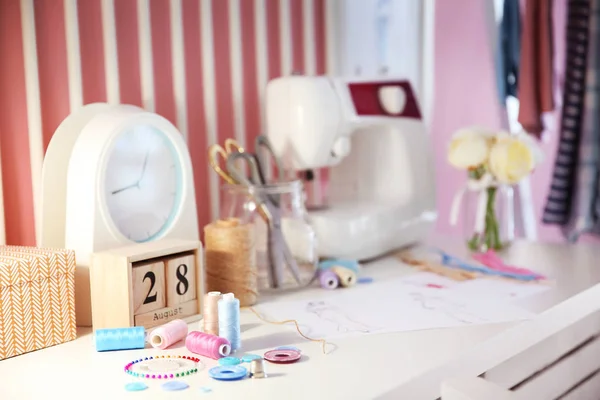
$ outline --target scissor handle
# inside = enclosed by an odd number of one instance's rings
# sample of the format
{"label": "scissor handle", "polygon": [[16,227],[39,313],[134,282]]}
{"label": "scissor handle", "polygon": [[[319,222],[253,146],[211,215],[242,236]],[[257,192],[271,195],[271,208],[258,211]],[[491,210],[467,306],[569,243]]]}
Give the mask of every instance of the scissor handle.
{"label": "scissor handle", "polygon": [[224,148],[217,144],[209,146],[208,155],[209,162],[214,171],[229,184],[236,184],[237,182],[226,172],[221,168],[218,159],[220,156],[227,163],[228,154]]}
{"label": "scissor handle", "polygon": [[[259,167],[253,154],[242,152],[236,152],[234,153],[230,153],[227,157],[226,165],[230,177],[234,179],[239,184],[249,187],[261,184],[260,179]],[[239,169],[236,165],[237,159],[244,159],[247,163],[250,169],[251,178],[249,180],[244,172]]]}
{"label": "scissor handle", "polygon": [[[247,188],[251,188],[256,185],[261,185],[257,162],[255,156],[250,153],[242,153],[241,152],[228,154],[226,165],[230,176],[236,181],[235,183],[246,186]],[[258,212],[267,224],[270,224],[272,220],[272,216],[271,211],[267,205],[265,198],[254,193],[250,193],[250,197],[256,202],[258,208]],[[242,158],[246,160],[250,168],[251,178],[247,178],[244,172],[237,168],[236,161]]]}
{"label": "scissor handle", "polygon": [[[258,135],[255,140],[255,150],[258,156],[260,147],[265,147],[270,155],[273,159],[277,168],[278,178],[279,182],[284,181],[285,175],[284,177],[284,172],[282,163],[279,157],[275,153],[272,145],[268,137],[264,135]],[[263,174],[266,172],[263,168]]]}
{"label": "scissor handle", "polygon": [[245,152],[244,148],[234,139],[232,138],[228,138],[224,141],[225,149],[226,153],[229,154],[236,152],[240,152],[241,153]]}

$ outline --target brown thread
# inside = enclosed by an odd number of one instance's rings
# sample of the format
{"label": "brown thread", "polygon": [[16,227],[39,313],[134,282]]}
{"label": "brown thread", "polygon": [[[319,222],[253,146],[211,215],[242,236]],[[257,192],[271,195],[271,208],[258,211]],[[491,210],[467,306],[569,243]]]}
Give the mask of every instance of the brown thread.
{"label": "brown thread", "polygon": [[205,239],[206,269],[206,282],[207,292],[217,291],[223,293],[234,293],[235,297],[239,299],[241,307],[251,306],[256,304],[258,294],[257,283],[257,272],[254,227],[250,224],[242,224],[239,219],[231,218],[224,220],[218,220],[204,227]]}
{"label": "brown thread", "polygon": [[279,325],[285,325],[283,324],[293,323],[299,335],[308,340],[314,342],[320,342],[322,346],[322,352],[327,355],[326,350],[327,341],[324,339],[314,339],[309,337],[302,333],[299,326],[298,322],[295,320],[271,321],[266,319],[259,314],[254,308],[250,307],[250,310],[261,320],[267,323]]}

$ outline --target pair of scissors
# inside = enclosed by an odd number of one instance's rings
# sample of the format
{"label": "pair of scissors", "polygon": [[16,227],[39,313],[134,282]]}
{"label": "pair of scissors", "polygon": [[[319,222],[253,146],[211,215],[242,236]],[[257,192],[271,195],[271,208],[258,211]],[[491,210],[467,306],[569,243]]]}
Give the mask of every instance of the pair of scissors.
{"label": "pair of scissors", "polygon": [[[277,168],[278,176],[278,181],[284,181],[285,175],[281,160],[277,157],[267,136],[260,135],[255,138],[255,148],[256,154],[251,154],[255,159],[254,163],[256,166],[257,180],[253,179],[256,185],[267,185],[266,162],[260,154],[260,149],[265,148],[266,152],[274,161]],[[228,171],[221,169],[219,157],[226,162],[230,154],[238,153],[246,153],[245,149],[234,139],[229,138],[224,141],[224,147],[217,144],[210,146],[208,154],[209,158],[209,162],[214,171],[229,184],[236,184],[240,183],[233,179]]]}
{"label": "pair of scissors", "polygon": [[[271,287],[278,288],[283,281],[283,264],[286,264],[297,283],[301,284],[299,269],[298,265],[291,252],[282,231],[280,208],[272,200],[270,196],[262,194],[258,191],[249,191],[257,204],[259,211],[267,223],[268,235],[268,247]],[[248,153],[231,153],[227,159],[227,168],[231,177],[239,183],[246,186],[250,189],[261,182],[260,171],[260,167],[256,161],[256,157]],[[241,159],[246,161],[250,170],[250,178],[247,178],[245,174],[237,168],[237,161]]]}

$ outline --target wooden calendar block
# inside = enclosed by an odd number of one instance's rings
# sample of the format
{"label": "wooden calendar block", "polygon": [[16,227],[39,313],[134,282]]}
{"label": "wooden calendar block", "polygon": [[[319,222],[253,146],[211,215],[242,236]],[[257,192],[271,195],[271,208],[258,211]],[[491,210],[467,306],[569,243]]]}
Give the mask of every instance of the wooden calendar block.
{"label": "wooden calendar block", "polygon": [[[160,325],[175,319],[182,319],[188,323],[200,320],[205,291],[203,262],[204,258],[202,244],[198,240],[163,239],[155,241],[129,245],[94,253],[91,257],[90,271],[93,329],[119,328],[142,326],[146,329]],[[171,285],[170,303],[176,303],[169,305],[169,293],[167,280]]]}
{"label": "wooden calendar block", "polygon": [[165,283],[165,265],[163,261],[158,261],[147,264],[137,265],[132,268],[133,304],[134,315],[146,313],[157,309],[164,308],[166,304]]}
{"label": "wooden calendar block", "polygon": [[172,307],[196,299],[196,259],[194,254],[190,253],[171,258],[165,259],[166,269],[166,286],[167,306]]}

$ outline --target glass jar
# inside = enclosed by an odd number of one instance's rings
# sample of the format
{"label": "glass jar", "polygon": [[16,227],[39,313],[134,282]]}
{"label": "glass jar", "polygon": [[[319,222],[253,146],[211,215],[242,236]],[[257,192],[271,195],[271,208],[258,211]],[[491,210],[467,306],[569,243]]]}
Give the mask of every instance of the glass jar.
{"label": "glass jar", "polygon": [[[488,250],[501,250],[509,246],[515,238],[514,191],[513,186],[500,185],[478,190],[468,190],[463,201],[461,213],[463,217],[463,227],[468,248],[474,252],[484,252]],[[478,228],[478,219],[480,220]]]}
{"label": "glass jar", "polygon": [[[238,218],[243,223],[253,223],[256,237],[256,257],[258,272],[258,288],[260,292],[270,289],[290,289],[304,286],[311,282],[317,270],[318,265],[317,242],[316,235],[308,221],[308,214],[304,203],[305,195],[302,180],[274,183],[261,186],[226,185],[222,188],[221,207],[221,218]],[[271,268],[268,245],[270,231],[256,200],[267,197],[278,204],[279,215],[281,219],[281,233],[288,248],[299,269],[300,283],[296,281],[283,257],[278,258],[283,260],[282,273],[279,283],[275,285],[272,280]]]}

